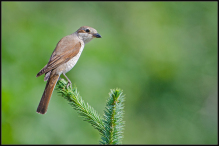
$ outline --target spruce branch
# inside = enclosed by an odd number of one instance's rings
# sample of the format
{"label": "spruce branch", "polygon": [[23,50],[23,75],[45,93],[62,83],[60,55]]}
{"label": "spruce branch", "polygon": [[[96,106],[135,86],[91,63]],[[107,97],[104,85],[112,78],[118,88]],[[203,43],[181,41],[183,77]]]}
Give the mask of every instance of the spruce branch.
{"label": "spruce branch", "polygon": [[66,99],[67,99],[70,105],[78,112],[80,116],[84,118],[84,120],[90,123],[94,128],[98,130],[101,135],[101,139],[100,143],[103,144],[119,144],[123,143],[121,141],[123,137],[124,123],[123,119],[124,111],[124,95],[122,95],[122,90],[118,89],[113,89],[109,94],[109,99],[107,100],[106,109],[104,113],[103,119],[101,119],[99,115],[88,103],[86,105],[85,103],[82,99],[82,98],[79,94],[76,87],[74,86],[71,90],[71,87],[67,87],[67,82],[63,79],[62,79],[57,82],[56,88],[61,95]]}
{"label": "spruce branch", "polygon": [[122,144],[122,141],[121,141],[123,137],[124,123],[123,119],[124,111],[124,95],[122,95],[122,91],[119,89],[113,89],[109,94],[109,99],[107,100],[106,109],[104,112],[104,120],[103,118],[105,128],[105,132],[104,136],[101,137],[102,141],[100,142],[103,144]]}
{"label": "spruce branch", "polygon": [[68,88],[67,87],[67,82],[63,79],[62,79],[57,82],[56,90],[57,89],[59,94],[60,92],[64,98],[68,100],[69,104],[79,113],[79,115],[83,117],[85,121],[88,121],[93,127],[99,131],[101,135],[105,133],[104,130],[104,126],[102,121],[99,115],[88,103],[86,105],[85,103],[82,99],[78,92],[76,87],[74,86],[72,89]]}

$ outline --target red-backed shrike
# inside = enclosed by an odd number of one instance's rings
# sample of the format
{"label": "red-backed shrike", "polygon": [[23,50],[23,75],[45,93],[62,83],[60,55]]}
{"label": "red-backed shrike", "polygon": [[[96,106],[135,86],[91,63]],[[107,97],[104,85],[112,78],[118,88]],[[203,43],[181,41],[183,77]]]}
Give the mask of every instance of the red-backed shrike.
{"label": "red-backed shrike", "polygon": [[43,74],[45,74],[44,81],[47,81],[47,83],[43,94],[37,109],[37,112],[41,114],[45,114],[47,110],[50,99],[55,86],[61,74],[65,76],[68,81],[68,87],[71,83],[71,82],[67,77],[65,74],[73,68],[77,62],[83,50],[85,44],[92,40],[94,38],[101,38],[101,37],[94,28],[93,28],[86,26],[81,26],[77,31],[70,35],[66,36],[59,41],[56,47],[51,56],[49,61],[42,70],[41,68],[40,72],[35,76],[37,77]]}

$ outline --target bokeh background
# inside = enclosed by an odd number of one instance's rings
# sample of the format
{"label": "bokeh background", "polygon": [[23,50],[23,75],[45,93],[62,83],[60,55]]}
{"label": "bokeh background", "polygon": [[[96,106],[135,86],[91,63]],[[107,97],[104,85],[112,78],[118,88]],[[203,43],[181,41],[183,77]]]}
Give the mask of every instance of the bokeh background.
{"label": "bokeh background", "polygon": [[95,39],[87,44],[77,64],[67,75],[78,88],[81,96],[102,115],[111,88],[121,88],[126,96],[124,121],[126,122],[125,126],[123,144],[217,144],[217,82],[218,78],[217,73],[217,2],[2,2],[2,78],[2,92],[1,133],[2,144],[99,144],[100,136],[98,132],[80,117],[55,90],[46,115],[40,115],[35,112],[43,92],[46,82],[43,81],[43,76],[36,78],[36,74],[41,70],[48,61],[56,45],[61,38],[74,32],[83,25],[94,27],[101,35],[102,39]]}

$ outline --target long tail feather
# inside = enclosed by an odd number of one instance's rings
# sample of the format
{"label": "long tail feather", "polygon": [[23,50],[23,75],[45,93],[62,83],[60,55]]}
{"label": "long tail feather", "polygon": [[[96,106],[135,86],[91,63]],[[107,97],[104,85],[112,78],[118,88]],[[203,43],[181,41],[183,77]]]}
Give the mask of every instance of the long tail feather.
{"label": "long tail feather", "polygon": [[57,82],[59,78],[59,75],[57,74],[51,74],[48,80],[43,94],[37,109],[37,113],[44,114],[46,113],[49,103],[52,93]]}

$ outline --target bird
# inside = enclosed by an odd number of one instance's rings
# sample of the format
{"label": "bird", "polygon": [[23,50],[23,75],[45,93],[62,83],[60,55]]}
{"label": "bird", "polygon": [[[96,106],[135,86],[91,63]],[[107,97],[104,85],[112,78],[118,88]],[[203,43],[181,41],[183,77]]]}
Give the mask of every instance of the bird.
{"label": "bird", "polygon": [[45,114],[47,111],[49,103],[50,100],[55,86],[60,77],[62,73],[68,81],[67,87],[72,84],[71,83],[71,82],[66,75],[66,73],[72,69],[76,64],[84,48],[85,44],[89,42],[94,38],[101,38],[101,36],[97,31],[97,30],[91,27],[87,26],[82,26],[75,32],[62,38],[57,44],[47,64],[37,73],[36,77],[38,77],[44,74],[45,74],[44,81],[47,81],[43,94],[40,101],[36,112],[40,114]]}

